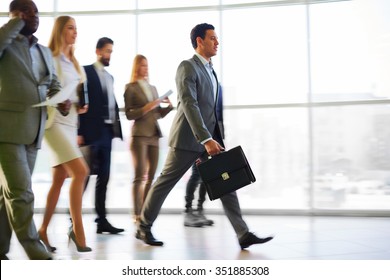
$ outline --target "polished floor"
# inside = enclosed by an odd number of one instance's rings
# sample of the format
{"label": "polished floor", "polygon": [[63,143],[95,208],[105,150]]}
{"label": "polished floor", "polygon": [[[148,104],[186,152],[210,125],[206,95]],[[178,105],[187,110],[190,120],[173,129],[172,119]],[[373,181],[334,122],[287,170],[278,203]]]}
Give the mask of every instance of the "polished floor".
{"label": "polished floor", "polygon": [[[232,228],[227,219],[224,215],[215,214],[207,216],[215,221],[215,225],[209,227],[199,228],[183,227],[183,214],[161,214],[156,221],[152,230],[155,237],[165,242],[164,247],[151,247],[134,238],[135,227],[129,214],[111,214],[107,217],[114,226],[125,228],[125,232],[117,235],[96,234],[96,227],[93,214],[84,214],[84,223],[88,245],[94,249],[90,253],[78,253],[73,243],[68,246],[67,231],[69,224],[68,214],[56,214],[49,229],[48,235],[52,245],[57,247],[57,251],[54,255],[56,260],[76,260],[80,259],[99,260],[246,260],[390,260],[390,218],[378,217],[280,216],[245,215],[244,217],[252,231],[259,236],[274,235],[274,240],[265,244],[252,246],[242,251],[239,246]],[[27,260],[23,250],[13,235],[9,259]],[[35,214],[36,225],[40,225],[42,214]]]}

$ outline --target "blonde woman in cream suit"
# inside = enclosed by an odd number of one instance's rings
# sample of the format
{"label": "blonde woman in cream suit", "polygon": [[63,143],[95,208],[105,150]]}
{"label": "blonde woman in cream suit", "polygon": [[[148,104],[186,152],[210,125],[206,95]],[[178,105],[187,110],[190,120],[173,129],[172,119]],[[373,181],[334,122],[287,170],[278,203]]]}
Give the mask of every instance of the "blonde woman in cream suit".
{"label": "blonde woman in cream suit", "polygon": [[[173,108],[172,104],[168,98],[162,100],[158,99],[158,95],[156,87],[150,84],[148,78],[148,62],[145,56],[141,55],[137,55],[134,59],[130,83],[126,85],[124,96],[126,117],[130,120],[134,120],[132,128],[130,149],[132,155],[135,175],[132,186],[134,214],[134,223],[139,220],[142,207],[153,180],[157,167],[159,155],[159,138],[163,137],[157,120],[166,116]],[[160,107],[160,103],[167,103],[169,106],[164,108]]]}
{"label": "blonde woman in cream suit", "polygon": [[67,177],[71,177],[71,181],[69,194],[70,206],[70,214],[73,223],[68,232],[69,241],[72,240],[75,244],[79,252],[87,252],[92,250],[86,246],[86,241],[82,219],[82,197],[86,178],[89,174],[89,170],[87,165],[78,146],[77,139],[78,114],[87,112],[87,106],[80,108],[78,107],[77,84],[85,80],[85,74],[74,56],[74,46],[77,35],[77,29],[75,20],[71,17],[67,16],[61,16],[56,19],[49,43],[49,47],[52,51],[55,60],[56,69],[63,86],[75,85],[69,97],[72,104],[69,114],[66,116],[56,114],[50,127],[46,129],[45,140],[52,152],[53,158],[53,182],[48,194],[44,218],[41,226],[38,232],[43,242],[50,251],[54,251],[57,249],[50,245],[47,235],[47,229],[56,207],[63,183]]}

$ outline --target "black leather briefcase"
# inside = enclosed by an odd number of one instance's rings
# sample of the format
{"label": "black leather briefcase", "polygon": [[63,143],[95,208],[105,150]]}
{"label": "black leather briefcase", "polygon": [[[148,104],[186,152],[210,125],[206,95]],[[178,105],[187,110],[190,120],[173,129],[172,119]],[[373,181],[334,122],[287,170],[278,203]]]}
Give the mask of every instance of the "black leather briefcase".
{"label": "black leather briefcase", "polygon": [[201,177],[206,187],[210,200],[215,200],[228,193],[232,192],[256,181],[256,179],[246,158],[246,157],[240,145],[236,147],[212,157],[212,158],[198,164],[197,166]]}

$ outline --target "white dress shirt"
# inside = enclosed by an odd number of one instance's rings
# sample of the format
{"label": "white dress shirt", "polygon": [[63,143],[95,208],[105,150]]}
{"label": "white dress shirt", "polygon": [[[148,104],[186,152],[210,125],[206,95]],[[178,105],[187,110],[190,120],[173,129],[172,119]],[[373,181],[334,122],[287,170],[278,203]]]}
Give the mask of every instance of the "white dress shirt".
{"label": "white dress shirt", "polygon": [[111,75],[104,69],[104,65],[100,62],[98,61],[94,63],[94,66],[99,77],[103,91],[106,90],[108,101],[108,106],[109,118],[105,120],[105,123],[111,124],[115,122],[115,100],[113,86],[113,79]]}
{"label": "white dress shirt", "polygon": [[[211,59],[210,58],[210,63],[203,57],[200,54],[196,53],[195,54],[201,61],[205,67],[210,77],[213,84],[213,92],[214,102],[216,101],[217,87],[217,81],[215,76],[214,75],[212,65],[210,65],[211,61]],[[200,142],[203,144],[212,139],[213,138],[208,138]],[[211,133],[213,133],[212,131]]]}

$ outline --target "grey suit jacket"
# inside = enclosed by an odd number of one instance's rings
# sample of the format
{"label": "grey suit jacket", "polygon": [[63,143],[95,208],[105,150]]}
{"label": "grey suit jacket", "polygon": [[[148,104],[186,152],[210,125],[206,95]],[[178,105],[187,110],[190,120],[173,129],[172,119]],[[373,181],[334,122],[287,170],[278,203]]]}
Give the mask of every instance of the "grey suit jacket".
{"label": "grey suit jacket", "polygon": [[[132,136],[143,136],[147,137],[156,136],[163,137],[157,120],[166,116],[172,109],[171,107],[161,108],[163,107],[158,107],[144,115],[142,113],[142,107],[150,102],[140,86],[137,82],[126,84],[126,89],[124,94],[125,108],[126,117],[130,120],[135,120],[132,129]],[[157,90],[155,86],[151,86],[152,95],[154,100],[158,98]]]}
{"label": "grey suit jacket", "polygon": [[212,81],[206,69],[198,57],[195,55],[190,59],[181,62],[177,70],[176,77],[176,81],[178,97],[177,113],[172,124],[169,139],[169,146],[175,148],[199,152],[204,152],[205,149],[201,142],[214,136],[216,132],[220,135],[216,115]]}
{"label": "grey suit jacket", "polygon": [[46,107],[41,107],[33,108],[32,105],[46,100],[46,96],[51,96],[57,93],[61,88],[60,84],[55,73],[51,50],[41,45],[37,45],[42,55],[47,71],[46,75],[42,80],[38,81],[33,75],[31,58],[29,50],[29,44],[27,38],[19,34],[24,25],[23,20],[16,18],[11,20],[0,29],[0,142],[20,144],[35,144],[39,149],[42,140],[47,114]]}

